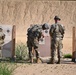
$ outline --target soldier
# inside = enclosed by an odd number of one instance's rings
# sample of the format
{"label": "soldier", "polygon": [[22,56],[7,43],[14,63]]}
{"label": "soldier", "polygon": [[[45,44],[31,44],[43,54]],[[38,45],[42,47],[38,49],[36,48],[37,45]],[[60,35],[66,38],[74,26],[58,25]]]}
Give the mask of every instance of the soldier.
{"label": "soldier", "polygon": [[64,26],[59,23],[59,22],[61,19],[57,16],[54,17],[55,23],[56,24],[52,24],[49,32],[51,37],[51,63],[54,64],[55,62],[55,58],[54,60],[56,50],[57,48],[58,60],[57,64],[60,64],[61,53],[60,55],[62,47],[62,42],[64,35]]}
{"label": "soldier", "polygon": [[4,42],[5,34],[4,35],[3,30],[0,26],[0,51],[2,48],[2,46]]}
{"label": "soldier", "polygon": [[47,24],[42,24],[44,25],[34,25],[28,29],[28,31],[27,36],[28,34],[27,39],[27,44],[29,52],[29,56],[31,64],[33,61],[32,57],[33,59],[33,54],[32,50],[34,49],[36,53],[36,57],[37,61],[36,61],[38,64],[39,54],[38,48],[39,46],[39,39],[42,37],[44,37],[42,33],[42,30],[48,29],[49,28]]}

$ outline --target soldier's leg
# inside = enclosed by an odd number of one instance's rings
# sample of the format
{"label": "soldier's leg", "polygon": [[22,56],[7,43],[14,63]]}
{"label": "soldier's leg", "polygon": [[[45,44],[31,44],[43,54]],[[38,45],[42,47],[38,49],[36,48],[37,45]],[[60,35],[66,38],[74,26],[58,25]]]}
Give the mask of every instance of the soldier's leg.
{"label": "soldier's leg", "polygon": [[34,40],[34,47],[36,54],[36,61],[38,64],[39,56],[40,55],[38,50],[39,44],[37,36]]}
{"label": "soldier's leg", "polygon": [[55,55],[56,49],[54,41],[52,39],[51,46],[51,64],[54,64],[55,62]]}
{"label": "soldier's leg", "polygon": [[33,60],[32,48],[33,47],[29,47],[29,57],[31,64],[33,61],[32,58]]}
{"label": "soldier's leg", "polygon": [[[29,58],[31,61],[31,50],[32,52],[31,44],[30,40],[27,40],[27,44],[28,50]],[[27,37],[27,39],[28,39],[28,38]]]}
{"label": "soldier's leg", "polygon": [[57,64],[61,63],[60,62],[60,57],[61,59],[60,54],[60,48],[58,48],[57,51],[58,56],[58,60]]}
{"label": "soldier's leg", "polygon": [[56,49],[53,47],[51,50],[51,63],[54,64],[55,62],[55,53]]}
{"label": "soldier's leg", "polygon": [[58,62],[56,63],[60,64],[61,62],[61,53],[62,45],[62,41],[59,41],[59,44],[57,49],[58,57]]}
{"label": "soldier's leg", "polygon": [[55,63],[56,50],[58,46],[58,40],[54,39],[51,41],[51,62],[52,64]]}
{"label": "soldier's leg", "polygon": [[31,48],[29,46],[28,50],[29,48],[29,58],[31,58]]}
{"label": "soldier's leg", "polygon": [[36,61],[38,64],[39,61],[39,56],[40,58],[39,54],[40,56],[38,49],[39,48],[35,49],[36,55]]}

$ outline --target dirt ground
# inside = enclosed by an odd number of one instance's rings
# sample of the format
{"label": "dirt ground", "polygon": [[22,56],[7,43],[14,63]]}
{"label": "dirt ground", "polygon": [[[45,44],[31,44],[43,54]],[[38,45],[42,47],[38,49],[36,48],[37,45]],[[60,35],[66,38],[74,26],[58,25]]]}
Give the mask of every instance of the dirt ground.
{"label": "dirt ground", "polygon": [[20,66],[14,71],[13,75],[76,75],[76,64],[70,63],[68,64],[17,64]]}
{"label": "dirt ground", "polygon": [[[26,63],[22,64],[17,64],[19,65],[18,69],[17,67],[13,73],[13,75],[76,75],[76,63],[70,62],[72,61],[68,62],[64,62],[66,61],[64,60],[65,61],[60,64],[48,64],[44,63],[36,64],[24,64]],[[70,39],[64,39],[63,44],[64,44],[63,51],[62,49],[63,54],[68,54],[68,53],[72,54],[72,43],[72,39],[68,38]],[[69,43],[70,45],[70,46],[68,45]],[[68,42],[65,42],[66,41]],[[71,43],[71,44],[70,44],[70,43]]]}

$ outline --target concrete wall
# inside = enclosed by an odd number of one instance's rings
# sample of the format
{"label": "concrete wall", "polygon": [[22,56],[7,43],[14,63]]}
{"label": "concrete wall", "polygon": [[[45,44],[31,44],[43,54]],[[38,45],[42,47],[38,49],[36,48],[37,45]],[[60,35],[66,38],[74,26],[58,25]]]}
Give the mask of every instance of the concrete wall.
{"label": "concrete wall", "polygon": [[25,44],[26,40],[26,35],[27,31],[26,33],[28,26],[29,28],[30,24],[42,24],[47,22],[47,23],[51,25],[52,23],[53,25],[54,21],[53,19],[55,15],[56,15],[60,16],[62,20],[61,19],[61,23],[65,26],[66,30],[64,41],[63,40],[64,46],[64,50],[69,50],[67,49],[71,50],[72,48],[72,27],[75,26],[76,26],[76,1],[60,1],[62,0],[58,1],[42,0],[0,0],[0,24],[16,25],[17,32],[16,39],[17,39],[16,42],[24,42]]}

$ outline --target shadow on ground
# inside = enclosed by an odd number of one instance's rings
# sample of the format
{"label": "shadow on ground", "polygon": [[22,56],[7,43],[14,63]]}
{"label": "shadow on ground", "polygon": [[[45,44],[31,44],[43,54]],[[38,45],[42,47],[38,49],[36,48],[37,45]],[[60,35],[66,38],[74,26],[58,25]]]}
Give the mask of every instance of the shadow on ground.
{"label": "shadow on ground", "polygon": [[[6,59],[0,59],[0,62],[7,62],[20,63],[26,63],[24,64],[30,63],[29,59],[23,60],[13,60],[9,58],[4,58]],[[76,64],[76,62],[72,62],[72,59],[68,58],[65,58],[61,59],[61,64]],[[50,64],[50,58],[40,58],[39,62],[40,64],[47,63],[45,64]],[[36,59],[34,59],[34,65],[36,63]],[[57,60],[56,61],[57,63]]]}

